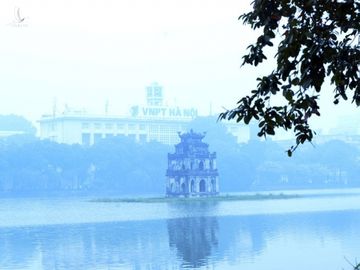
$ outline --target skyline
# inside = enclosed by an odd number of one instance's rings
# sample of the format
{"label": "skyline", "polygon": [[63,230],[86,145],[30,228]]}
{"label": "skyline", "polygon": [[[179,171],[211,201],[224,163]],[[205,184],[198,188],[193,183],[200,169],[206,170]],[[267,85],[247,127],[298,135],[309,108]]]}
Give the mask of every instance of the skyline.
{"label": "skyline", "polygon": [[[269,57],[269,63],[255,67],[245,66],[240,68],[242,55],[246,54],[246,47],[256,40],[256,33],[238,20],[238,16],[250,9],[250,1],[239,2],[234,0],[223,2],[219,0],[180,1],[174,0],[129,1],[101,0],[57,1],[33,0],[5,0],[0,3],[0,33],[4,39],[0,46],[0,89],[2,98],[0,102],[0,114],[8,114],[12,113],[24,116],[34,122],[43,114],[51,113],[55,98],[60,110],[67,104],[70,108],[83,109],[95,113],[103,113],[105,104],[109,100],[109,113],[125,115],[131,106],[143,103],[146,86],[155,81],[164,87],[164,96],[169,105],[198,108],[201,115],[207,115],[212,104],[213,112],[220,113],[224,108],[230,109],[236,106],[236,102],[256,86],[256,77],[266,75],[274,61],[273,57]],[[336,127],[338,119],[350,114],[357,122],[360,112],[346,102],[341,102],[337,107],[332,104],[332,91],[326,91],[330,86],[325,86],[321,94],[320,107],[321,117],[313,120],[314,128],[327,128]],[[16,27],[13,20],[24,19],[24,27]],[[17,19],[13,12],[18,10],[20,14]]]}

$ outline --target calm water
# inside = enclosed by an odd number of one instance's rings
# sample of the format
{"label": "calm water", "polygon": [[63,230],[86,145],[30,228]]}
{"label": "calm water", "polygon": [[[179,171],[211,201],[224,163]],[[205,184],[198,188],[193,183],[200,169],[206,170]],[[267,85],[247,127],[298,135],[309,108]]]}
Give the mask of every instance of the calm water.
{"label": "calm water", "polygon": [[172,203],[146,204],[116,203],[98,203],[88,202],[84,199],[0,199],[0,269],[185,269],[290,269],[294,270],[313,269],[352,269],[345,258],[353,262],[360,257],[360,194],[349,196],[263,201],[170,204]]}

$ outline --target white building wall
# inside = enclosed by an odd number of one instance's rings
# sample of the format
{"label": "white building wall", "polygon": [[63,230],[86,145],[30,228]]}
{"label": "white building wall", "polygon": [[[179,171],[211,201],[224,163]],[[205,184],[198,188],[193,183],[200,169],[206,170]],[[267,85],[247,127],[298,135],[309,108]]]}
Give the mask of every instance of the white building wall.
{"label": "white building wall", "polygon": [[73,121],[69,120],[70,121],[63,121],[59,122],[59,127],[60,133],[59,131],[61,138],[60,143],[78,144],[82,144],[81,137],[81,122],[77,121]]}
{"label": "white building wall", "polygon": [[179,142],[178,132],[184,132],[189,121],[183,121],[157,120],[153,119],[147,120],[143,119],[114,117],[110,118],[101,117],[75,116],[64,116],[60,115],[55,117],[45,117],[40,120],[40,139],[48,139],[59,143],[74,144],[86,144],[86,140],[91,145],[101,138],[120,135],[128,136],[133,138],[137,141],[145,141],[143,142],[158,141],[167,144],[174,144]]}

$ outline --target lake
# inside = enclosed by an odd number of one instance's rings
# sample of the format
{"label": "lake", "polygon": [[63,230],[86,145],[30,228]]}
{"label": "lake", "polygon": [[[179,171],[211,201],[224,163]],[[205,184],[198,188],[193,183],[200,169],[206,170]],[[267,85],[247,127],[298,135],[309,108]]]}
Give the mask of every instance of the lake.
{"label": "lake", "polygon": [[295,270],[312,269],[351,269],[349,262],[355,263],[360,253],[360,191],[356,189],[356,195],[351,191],[338,191],[344,194],[328,197],[297,198],[282,200],[170,203],[98,203],[87,201],[91,198],[58,198],[54,199],[22,198],[0,199],[0,269],[154,269],[289,269]]}

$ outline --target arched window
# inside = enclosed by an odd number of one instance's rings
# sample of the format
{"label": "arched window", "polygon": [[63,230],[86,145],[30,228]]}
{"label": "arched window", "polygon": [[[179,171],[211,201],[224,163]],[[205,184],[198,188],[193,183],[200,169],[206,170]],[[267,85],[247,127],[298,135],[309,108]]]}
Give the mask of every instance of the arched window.
{"label": "arched window", "polygon": [[199,170],[203,170],[204,168],[204,162],[202,161],[200,161],[199,166]]}
{"label": "arched window", "polygon": [[186,186],[185,182],[184,184],[183,182],[181,186],[181,191],[183,194],[187,193]]}
{"label": "arched window", "polygon": [[199,184],[199,191],[202,192],[206,192],[206,183],[204,179],[202,179]]}

